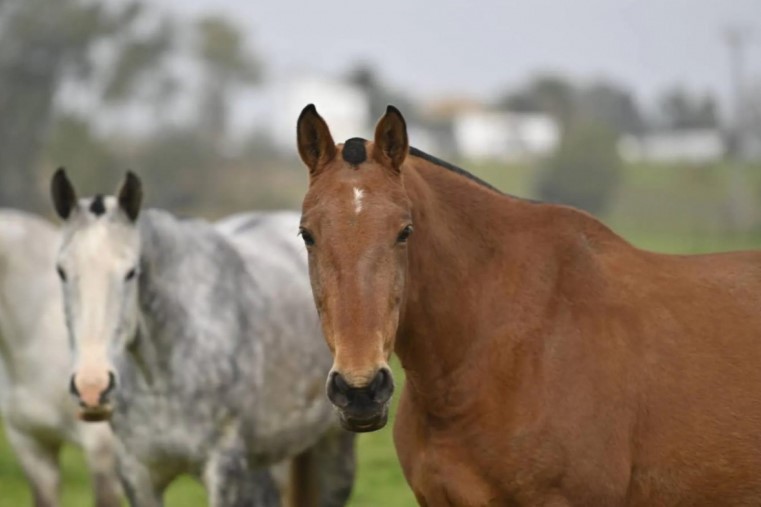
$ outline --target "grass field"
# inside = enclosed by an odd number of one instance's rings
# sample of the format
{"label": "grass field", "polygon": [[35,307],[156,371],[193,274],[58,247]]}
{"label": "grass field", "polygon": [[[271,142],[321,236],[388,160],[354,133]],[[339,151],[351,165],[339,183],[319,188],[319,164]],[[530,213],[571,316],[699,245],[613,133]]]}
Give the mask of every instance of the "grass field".
{"label": "grass field", "polygon": [[[391,435],[392,419],[382,431],[360,435],[358,441],[358,473],[349,507],[413,507],[417,505],[403,477],[397,461]],[[0,431],[0,507],[23,507],[32,505],[26,482],[4,435]],[[86,507],[93,504],[83,456],[78,449],[67,447],[62,454],[63,486],[63,507]],[[191,478],[182,477],[168,489],[165,507],[203,507],[207,505],[203,488]],[[398,387],[402,382],[402,375],[397,366],[394,374]],[[392,409],[392,418],[395,410],[395,405]]]}
{"label": "grass field", "polygon": [[[413,507],[417,505],[399,469],[391,439],[391,431],[388,427],[382,431],[359,436],[358,461],[358,476],[350,503],[350,507]],[[0,507],[16,507],[31,506],[31,498],[21,471],[4,436],[0,434]],[[68,507],[85,507],[93,503],[89,488],[89,480],[81,453],[75,448],[67,447],[62,454],[63,484],[63,506]],[[165,507],[202,507],[207,505],[202,487],[192,479],[183,476],[168,489]]]}

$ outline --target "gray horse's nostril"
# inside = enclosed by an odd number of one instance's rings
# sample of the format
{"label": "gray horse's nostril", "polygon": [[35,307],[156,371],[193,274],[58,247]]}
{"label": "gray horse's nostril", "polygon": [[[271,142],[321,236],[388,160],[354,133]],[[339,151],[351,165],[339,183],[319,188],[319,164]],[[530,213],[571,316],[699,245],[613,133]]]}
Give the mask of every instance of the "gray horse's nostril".
{"label": "gray horse's nostril", "polygon": [[70,378],[69,391],[72,395],[78,398],[79,398],[80,394],[76,386],[75,380],[75,376],[73,373]]}
{"label": "gray horse's nostril", "polygon": [[115,387],[116,381],[114,373],[111,371],[109,371],[109,382],[107,387],[101,394],[99,400],[100,404],[104,404],[107,400],[108,395],[112,392]]}

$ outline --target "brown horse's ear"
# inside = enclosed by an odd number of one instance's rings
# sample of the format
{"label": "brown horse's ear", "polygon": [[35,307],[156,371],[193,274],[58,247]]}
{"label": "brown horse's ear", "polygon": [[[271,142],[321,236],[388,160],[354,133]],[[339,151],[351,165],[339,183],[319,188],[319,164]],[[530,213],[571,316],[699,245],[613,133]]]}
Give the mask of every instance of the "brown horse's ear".
{"label": "brown horse's ear", "polygon": [[53,175],[51,182],[51,194],[55,210],[60,218],[65,220],[69,218],[73,209],[76,207],[77,199],[73,186],[67,176],[64,167],[59,167]]}
{"label": "brown horse's ear", "polygon": [[335,157],[336,153],[336,148],[327,124],[319,114],[313,104],[309,104],[303,110],[298,118],[297,127],[297,136],[298,150],[301,158],[305,164],[309,169],[312,176],[316,175],[320,168]]}
{"label": "brown horse's ear", "polygon": [[405,121],[399,110],[393,106],[389,105],[385,114],[379,121],[376,127],[373,154],[375,159],[380,161],[387,160],[396,171],[400,170],[401,166],[404,161],[409,149],[409,145]]}
{"label": "brown horse's ear", "polygon": [[128,171],[124,181],[118,193],[118,200],[119,206],[133,222],[137,219],[142,202],[143,193],[142,192],[142,185],[140,180],[132,171]]}

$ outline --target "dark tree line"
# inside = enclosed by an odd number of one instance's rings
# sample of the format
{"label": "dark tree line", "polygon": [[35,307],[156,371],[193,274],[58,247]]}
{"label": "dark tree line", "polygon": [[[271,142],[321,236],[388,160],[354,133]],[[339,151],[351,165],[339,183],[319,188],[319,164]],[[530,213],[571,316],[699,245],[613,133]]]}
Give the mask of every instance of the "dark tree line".
{"label": "dark tree line", "polygon": [[[108,165],[125,165],[124,144],[138,147],[130,150],[129,161],[154,162],[168,172],[187,161],[188,146],[197,155],[201,150],[207,157],[193,157],[195,163],[206,161],[220,150],[227,132],[228,102],[235,86],[254,83],[260,75],[259,61],[251,55],[239,30],[225,19],[211,16],[199,20],[190,26],[181,26],[142,0],[115,3],[80,0],[5,0],[0,3],[0,205],[35,210],[45,209],[47,175],[55,164],[76,164],[75,172],[94,182],[112,180]],[[183,52],[190,53],[203,78],[195,124],[179,128],[161,124],[163,111],[182,90],[183,81],[171,65]],[[94,121],[104,109],[136,103],[153,110],[157,122],[155,132],[146,132],[143,139],[104,140],[95,129]],[[90,104],[89,112],[82,113],[65,107],[67,90],[86,91]],[[182,33],[193,41],[191,49],[181,47]],[[152,175],[164,183],[169,175]]]}

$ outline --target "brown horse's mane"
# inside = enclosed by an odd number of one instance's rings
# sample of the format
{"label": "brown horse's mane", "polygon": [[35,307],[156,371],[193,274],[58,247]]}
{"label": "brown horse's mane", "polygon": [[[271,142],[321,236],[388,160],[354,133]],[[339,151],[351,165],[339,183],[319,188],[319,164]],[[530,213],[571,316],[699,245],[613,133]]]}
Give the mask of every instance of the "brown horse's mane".
{"label": "brown horse's mane", "polygon": [[541,201],[513,195],[502,191],[480,178],[466,170],[460,167],[429,154],[415,147],[409,147],[409,154],[422,159],[432,164],[448,170],[466,178],[492,191],[504,196],[521,200],[522,201],[533,203],[540,203]]}
{"label": "brown horse's mane", "polygon": [[409,154],[422,159],[465,177],[493,191],[503,195],[507,195],[487,182],[464,169],[448,162],[440,159],[414,147],[409,147]]}
{"label": "brown horse's mane", "polygon": [[[427,153],[415,147],[409,147],[409,154],[446,169],[460,175],[477,183],[482,186],[502,195],[510,195],[510,197],[516,197],[501,191],[485,181],[464,169]],[[360,137],[355,137],[345,141],[342,153],[344,160],[358,166],[360,163],[364,162],[366,158],[366,154],[364,150],[364,144],[368,141]]]}

